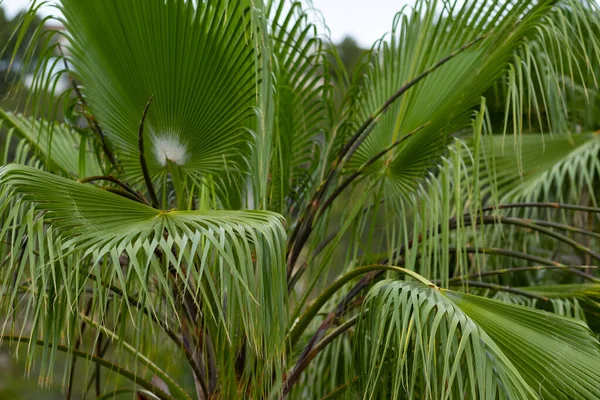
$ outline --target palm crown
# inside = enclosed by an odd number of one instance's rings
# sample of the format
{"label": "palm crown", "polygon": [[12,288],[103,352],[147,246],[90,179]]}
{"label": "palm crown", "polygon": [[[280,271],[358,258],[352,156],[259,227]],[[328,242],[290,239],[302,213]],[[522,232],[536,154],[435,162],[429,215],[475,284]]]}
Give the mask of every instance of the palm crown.
{"label": "palm crown", "polygon": [[[58,351],[69,356],[62,381],[70,398],[77,373],[96,381],[98,399],[135,392],[142,398],[364,398],[600,399],[599,280],[597,276],[600,210],[597,206],[600,141],[593,112],[597,100],[600,12],[594,3],[566,0],[477,1],[419,0],[398,13],[390,33],[365,54],[355,76],[348,76],[306,5],[296,1],[147,0],[59,0],[65,34],[37,29],[37,39],[26,44],[18,31],[14,37],[36,71],[27,116],[0,111],[6,133],[0,177],[0,303],[3,343],[26,343],[27,364],[41,363],[40,382],[50,382]],[[66,94],[56,93],[56,80],[66,74],[74,85]],[[67,125],[58,123],[53,116],[58,103],[65,103]],[[36,2],[22,21],[21,33],[28,28],[40,4]],[[182,364],[194,382],[187,386],[177,373]],[[52,75],[42,73],[50,64],[61,71]],[[54,36],[65,35],[64,50]],[[99,385],[103,373],[110,384]]]}

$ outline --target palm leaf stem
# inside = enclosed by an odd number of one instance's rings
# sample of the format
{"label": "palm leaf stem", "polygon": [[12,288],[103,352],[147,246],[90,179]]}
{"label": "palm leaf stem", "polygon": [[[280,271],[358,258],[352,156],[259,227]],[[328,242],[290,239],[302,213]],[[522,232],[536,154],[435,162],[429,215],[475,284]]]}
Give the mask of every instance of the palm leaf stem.
{"label": "palm leaf stem", "polygon": [[[552,260],[543,258],[538,256],[534,256],[526,253],[500,248],[480,247],[463,247],[459,248],[455,247],[450,247],[447,249],[449,253],[456,253],[463,252],[469,254],[483,254],[498,255],[525,260],[554,267],[557,269],[564,269],[583,278],[591,281],[595,283],[600,283],[600,279],[594,276],[581,271],[577,270],[578,266],[570,266],[562,264]],[[372,281],[381,275],[386,271],[375,271],[369,279]],[[362,282],[360,282],[353,290],[355,291],[354,295],[358,294],[365,287],[359,287]],[[401,262],[401,257],[397,256],[392,259],[395,263]],[[387,263],[389,259],[386,258],[380,261],[383,263]]]}
{"label": "palm leaf stem", "polygon": [[[95,384],[97,393],[99,388],[100,382],[100,366],[96,364],[94,374],[90,378],[86,387],[86,393],[88,393]],[[97,357],[103,358],[106,353],[107,352],[111,342],[107,341],[101,345],[101,349],[99,345],[101,341],[99,340],[97,351]],[[99,339],[103,338],[99,335]]]}
{"label": "palm leaf stem", "polygon": [[[600,262],[600,254],[565,235],[555,232],[552,230],[532,223],[525,219],[509,217],[493,216],[480,216],[473,218],[467,215],[464,220],[464,226],[474,225],[478,223],[483,225],[498,224],[498,223],[503,224],[516,226],[538,232],[553,238],[589,255]],[[451,229],[455,229],[458,225],[456,218],[450,222]]]}
{"label": "palm leaf stem", "polygon": [[[473,218],[469,213],[462,216],[462,222],[460,226],[456,217],[450,219],[448,223],[450,231],[462,227],[477,225],[492,225],[503,224],[517,226],[535,231],[546,235],[571,246],[578,250],[583,252],[600,261],[600,255],[587,247],[572,239],[564,235],[560,234],[531,222],[531,220],[518,218],[497,216],[490,216],[480,215]],[[392,260],[397,260],[404,254],[407,249],[411,249],[414,245],[420,243],[431,235],[433,232],[428,232],[423,235],[419,235],[417,240],[410,239],[406,245],[402,245],[397,251],[393,253]],[[584,231],[583,229],[555,223],[552,223],[552,227],[556,227],[565,230],[571,230]],[[441,233],[442,229],[441,223],[437,229],[437,233]],[[590,231],[586,231],[590,236],[595,234]]]}
{"label": "palm leaf stem", "polygon": [[193,353],[190,349],[178,335],[167,326],[150,311],[145,307],[136,299],[130,295],[126,294],[119,288],[101,281],[94,275],[89,275],[89,278],[100,283],[112,292],[122,298],[127,298],[128,303],[142,312],[146,315],[174,342],[176,346],[183,351],[193,372],[195,377],[205,384],[206,390],[208,390],[208,385],[203,380],[203,374]]}
{"label": "palm leaf stem", "polygon": [[[461,280],[460,286],[470,286],[489,289],[496,291],[502,291],[534,299],[540,300],[545,302],[550,300],[549,298],[532,293],[518,289],[503,285],[499,285],[491,283],[471,280]],[[454,286],[460,285],[457,282]]]}
{"label": "palm leaf stem", "polygon": [[[106,342],[106,345],[103,345],[103,338],[102,334],[99,334],[97,339],[96,346],[96,356],[103,357],[107,348],[108,348],[109,341]],[[95,383],[96,397],[99,397],[101,393],[101,380],[100,369],[97,365],[94,372],[92,378]]]}
{"label": "palm leaf stem", "polygon": [[514,203],[495,205],[486,207],[481,209],[481,212],[486,212],[490,211],[499,210],[519,208],[550,208],[567,210],[578,211],[593,213],[600,213],[600,208],[591,207],[587,206],[583,206],[570,204],[566,204],[551,202],[532,202],[528,203]]}
{"label": "palm leaf stem", "polygon": [[84,115],[88,123],[95,135],[102,148],[103,152],[106,156],[113,167],[117,167],[117,161],[108,144],[106,137],[95,118],[88,113],[90,109],[86,101],[72,75],[68,66],[67,60],[61,46],[58,44],[58,48],[61,55],[62,61],[69,80],[75,93],[84,109]]}
{"label": "palm leaf stem", "polygon": [[573,269],[597,269],[597,266],[565,266],[547,265],[542,266],[534,266],[522,267],[508,268],[490,271],[484,271],[472,274],[465,275],[454,277],[449,279],[449,283],[452,283],[458,281],[475,279],[506,274],[522,272],[540,271],[551,270],[564,270],[571,273]]}
{"label": "palm leaf stem", "polygon": [[[429,124],[428,122],[408,133],[374,156],[353,173],[344,181],[337,188],[319,209],[316,217],[322,214],[345,189],[362,174],[374,163],[410,137],[417,133]],[[298,280],[303,274],[308,264],[304,263],[301,267],[297,269],[296,273],[289,277],[288,290],[291,291]],[[334,239],[338,232],[332,234],[319,245],[315,251],[315,256]]]}
{"label": "palm leaf stem", "polygon": [[[179,342],[184,350],[187,358],[192,368],[194,380],[198,393],[202,392],[204,398],[210,398],[211,393],[216,390],[218,381],[216,362],[212,340],[208,334],[204,334],[207,345],[208,366],[204,365],[204,362],[196,356],[199,347],[195,337],[191,332],[192,330],[187,326],[186,321],[182,321],[181,332],[182,338]],[[169,260],[169,277],[172,281],[172,288],[175,292],[183,307],[183,310],[189,321],[196,329],[202,329],[198,326],[198,318],[201,314],[193,297],[194,295],[193,290],[188,286],[179,278],[177,270]],[[157,248],[154,253],[156,257],[164,261],[165,257],[162,251]],[[147,104],[145,114],[152,99],[152,97]],[[168,232],[165,231],[163,235],[168,236]]]}
{"label": "palm leaf stem", "polygon": [[101,188],[107,191],[118,195],[139,203],[147,204],[147,201],[140,201],[139,197],[135,195],[130,194],[128,191],[118,188],[108,187]]}
{"label": "palm leaf stem", "polygon": [[[330,234],[323,240],[319,243],[311,254],[311,258],[303,263],[297,270],[293,277],[289,280],[288,287],[288,291],[291,292],[298,281],[308,267],[321,252],[334,240],[339,233],[341,229],[337,229]],[[364,215],[374,208],[374,205],[369,205],[362,210],[362,214]],[[383,199],[379,202],[382,204],[386,201]]]}
{"label": "palm leaf stem", "polygon": [[489,36],[492,32],[488,32],[467,43],[438,61],[438,62],[431,66],[411,80],[405,83],[369,117],[357,132],[345,145],[341,150],[339,155],[334,164],[338,169],[343,161],[351,157],[364,140],[366,130],[378,120],[391,106],[398,99],[407,91],[448,62],[457,56],[480,42]]}
{"label": "palm leaf stem", "polygon": [[355,377],[349,382],[339,386],[332,391],[328,394],[324,396],[321,400],[331,400],[337,398],[342,395],[345,391],[347,391],[351,384],[356,382],[360,378],[356,377]]}
{"label": "palm leaf stem", "polygon": [[[194,298],[194,293],[192,288],[184,283],[173,264],[169,261],[169,277],[172,282],[172,287],[183,308],[183,311],[188,320],[182,320],[181,329],[182,340],[180,342],[185,350],[186,356],[192,367],[194,380],[197,388],[198,393],[202,392],[204,398],[210,398],[212,393],[217,389],[218,381],[218,372],[214,350],[214,346],[208,332],[204,332],[201,339],[206,341],[208,361],[208,366],[195,354],[199,353],[200,344],[192,333],[193,329],[198,330],[202,330],[198,320],[201,313]],[[156,248],[155,255],[164,262],[165,258],[163,252]],[[188,321],[194,328],[191,330],[187,323]],[[163,235],[168,236],[168,232],[165,231]]]}
{"label": "palm leaf stem", "polygon": [[349,175],[321,205],[316,213],[315,218],[317,218],[323,214],[332,204],[335,199],[353,182],[359,177],[374,163],[402,143],[417,133],[431,123],[429,121],[403,136],[368,160],[359,168],[353,173]]}
{"label": "palm leaf stem", "polygon": [[289,393],[293,385],[298,381],[301,372],[300,367],[304,360],[325,334],[336,318],[336,312],[331,312],[326,317],[310,340],[300,356],[291,373],[287,376],[283,386],[283,389],[281,398],[285,399]]}
{"label": "palm leaf stem", "polygon": [[[311,255],[311,259],[303,263],[289,281],[288,288],[290,292],[308,267],[326,246],[332,242],[339,232],[339,230],[332,233],[317,246]],[[600,238],[600,234],[585,229],[564,224],[561,224],[550,221],[538,220],[527,220],[536,225],[548,227],[592,237]],[[582,207],[592,210],[579,210],[579,206],[565,205],[559,205],[562,206],[568,206],[561,208],[583,211],[595,212],[593,208],[589,207]],[[450,229],[457,229],[456,219],[451,220]],[[559,204],[557,203],[539,203],[548,205],[548,207],[553,207],[553,204]],[[412,247],[413,240],[410,240],[408,248]],[[469,217],[469,215],[465,214],[462,219]],[[367,212],[371,207],[367,207],[364,212]],[[489,211],[489,209],[484,209],[481,211]],[[596,210],[600,212],[600,208]]]}
{"label": "palm leaf stem", "polygon": [[151,96],[146,105],[144,110],[139,124],[138,139],[139,160],[143,175],[144,180],[150,197],[152,206],[158,209],[160,206],[160,204],[149,173],[148,167],[145,156],[144,141],[144,127],[147,115],[154,96]]}
{"label": "palm leaf stem", "polygon": [[[484,225],[502,223],[516,225],[539,231],[553,237],[574,247],[597,259],[597,254],[590,249],[567,237],[543,228],[538,225],[544,225],[555,228],[583,234],[591,236],[597,236],[596,233],[567,225],[546,221],[534,221],[503,217],[481,216],[475,219],[478,220]],[[595,282],[599,282],[598,278],[584,272],[576,270],[564,265],[548,260],[522,253],[499,249],[492,250],[488,249],[488,255],[492,251],[496,253],[528,260],[535,262],[544,261],[545,264],[551,263],[556,268],[568,269],[573,273]],[[290,289],[294,286],[308,265],[308,261],[299,269],[290,281]],[[473,220],[468,213],[463,216],[463,226],[468,226],[473,224]],[[393,260],[398,261],[400,256],[404,254],[406,248],[404,244],[398,253],[394,253]],[[335,232],[317,248],[321,251],[335,236]],[[458,228],[457,218],[452,218],[449,223],[449,228],[452,230]],[[414,241],[410,239],[407,248],[412,248]],[[424,236],[420,236],[417,242],[421,242]],[[438,232],[441,232],[441,224],[438,228]],[[572,210],[580,207],[572,206]]]}
{"label": "palm leaf stem", "polygon": [[117,342],[125,349],[135,356],[135,359],[142,363],[144,365],[151,371],[166,382],[168,382],[182,397],[191,400],[191,398],[187,392],[174,380],[171,377],[148,358],[142,354],[134,347],[130,344],[122,340],[117,334],[90,318],[82,314],[81,316],[85,322],[97,330],[102,332],[113,341]]}
{"label": "palm leaf stem", "polygon": [[[377,273],[381,274],[386,271],[393,271],[405,274],[410,276],[417,280],[422,284],[429,287],[437,288],[437,286],[420,275],[410,270],[401,267],[379,264],[375,264],[354,269],[346,274],[335,282],[319,296],[307,310],[293,327],[290,332],[290,342],[292,347],[295,345],[308,325],[317,314],[321,307],[342,287],[348,282],[358,276],[365,275],[353,290],[350,291],[338,305],[335,310],[328,314],[315,333],[308,342],[295,365],[291,374],[287,377],[283,387],[282,397],[285,398],[293,385],[298,380],[303,369],[302,366],[305,360],[325,335],[331,325],[341,316],[345,313],[350,302],[368,283],[363,283],[365,279],[373,274]],[[354,289],[360,286],[359,291]]]}
{"label": "palm leaf stem", "polygon": [[119,186],[132,195],[139,199],[139,201],[147,205],[149,204],[142,194],[136,191],[126,184],[118,179],[114,177],[109,175],[110,176],[93,176],[77,180],[80,183],[89,183],[99,181],[105,181],[113,183]]}
{"label": "palm leaf stem", "polygon": [[[67,388],[66,400],[70,400],[72,395],[73,386],[73,382],[75,374],[75,370],[77,358],[78,357],[74,354],[72,354],[71,369],[69,373],[69,378]],[[81,344],[83,335],[87,326],[86,320],[81,321],[79,332],[74,348],[79,351]],[[94,299],[90,298],[87,303],[84,315],[89,316]]]}
{"label": "palm leaf stem", "polygon": [[[146,392],[134,389],[129,389],[123,388],[125,389],[117,389],[112,392],[110,392],[96,398],[96,400],[112,400],[116,398],[120,395],[122,394],[126,394],[130,393],[135,395],[136,394],[142,393],[143,394],[148,394],[143,392]],[[136,398],[140,398],[139,396]]]}
{"label": "palm leaf stem", "polygon": [[358,276],[365,275],[361,280],[344,298],[338,305],[335,310],[329,313],[309,341],[300,356],[290,375],[287,377],[283,387],[282,398],[285,398],[293,385],[298,379],[303,369],[302,366],[305,360],[318,344],[320,340],[324,337],[330,326],[335,321],[347,311],[347,307],[353,298],[366,286],[365,280],[372,281],[368,277],[380,275],[387,270],[402,273],[410,276],[427,286],[437,288],[434,284],[413,271],[399,267],[379,264],[375,264],[354,269],[335,282],[316,299],[298,321],[292,328],[289,335],[292,347],[295,345],[310,322],[318,313],[321,307],[342,287],[348,282]]}
{"label": "palm leaf stem", "polygon": [[356,268],[350,271],[341,277],[333,283],[318,296],[303,314],[298,321],[292,328],[289,335],[292,348],[297,342],[314,317],[333,295],[339,291],[343,286],[355,278],[373,271],[379,270],[388,271],[392,271],[408,275],[420,282],[425,286],[436,287],[434,284],[413,271],[401,267],[378,264]]}
{"label": "palm leaf stem", "polygon": [[[600,213],[600,208],[589,207],[570,204],[564,204],[552,202],[542,202],[538,203],[525,203],[503,204],[481,208],[480,212],[487,212],[497,210],[501,210],[519,208],[550,208],[577,211],[593,213]],[[581,228],[553,222],[540,220],[533,220],[532,223],[542,226],[550,227],[571,232],[594,237],[600,237],[600,234]],[[339,230],[332,233],[316,247],[312,255],[313,259],[334,239],[339,232]],[[290,291],[299,278],[295,274],[290,283]],[[299,268],[297,273],[306,268],[310,262],[306,262]],[[365,207],[364,214],[374,207],[373,206]],[[465,214],[463,218],[468,217],[470,214]],[[382,198],[381,203],[386,201]],[[412,241],[412,239],[409,243],[409,248]]]}
{"label": "palm leaf stem", "polygon": [[296,284],[307,268],[321,252],[323,250],[333,241],[339,233],[339,229],[325,238],[315,249],[312,253],[310,259],[306,261],[297,269],[295,274],[289,279],[288,284],[288,292],[291,292]]}
{"label": "palm leaf stem", "polygon": [[[193,292],[191,288],[186,286],[178,276],[176,270],[170,262],[169,265],[169,275],[172,282],[172,286],[181,302],[184,312],[187,317],[187,321],[182,321],[181,331],[182,337],[181,343],[185,346],[186,353],[192,357],[187,360],[195,365],[194,372],[194,377],[197,388],[203,392],[204,397],[208,399],[217,388],[218,380],[215,354],[214,353],[214,346],[210,337],[206,331],[202,336],[206,343],[208,362],[208,366],[196,355],[199,351],[200,345],[192,333],[193,330],[202,330],[198,320],[201,313],[193,297]],[[164,258],[161,252],[157,252],[160,258]],[[193,327],[188,326],[188,321]]]}
{"label": "palm leaf stem", "polygon": [[[197,351],[198,346],[189,326],[183,320],[181,329],[182,337],[182,341],[186,354],[189,354],[188,362],[194,366],[194,379],[198,393],[202,392],[203,397],[207,399],[210,398],[210,394],[215,388],[215,383],[217,379],[216,374],[211,372],[213,363],[212,358],[209,362],[209,368],[195,355]],[[189,319],[191,312],[187,304],[183,304]],[[208,375],[208,383],[206,378]]]}
{"label": "palm leaf stem", "polygon": [[299,376],[306,368],[313,359],[329,344],[338,337],[347,331],[354,326],[363,315],[356,315],[349,319],[322,339],[319,343],[315,345],[313,349],[304,357],[299,362],[295,367],[291,375],[292,379],[298,379],[294,376],[300,377]]}
{"label": "palm leaf stem", "polygon": [[578,275],[585,279],[589,280],[596,283],[600,283],[600,279],[594,276],[570,267],[555,261],[536,256],[534,256],[524,253],[500,248],[472,247],[461,247],[463,248],[450,247],[447,252],[454,253],[463,252],[473,254],[487,254],[507,256],[513,258],[517,258],[541,264],[554,266],[567,269],[574,274]]}
{"label": "palm leaf stem", "polygon": [[600,238],[600,233],[594,232],[590,230],[578,227],[557,223],[551,221],[539,220],[531,220],[531,223],[534,223],[536,225],[546,227],[553,228],[583,235],[591,237]]}

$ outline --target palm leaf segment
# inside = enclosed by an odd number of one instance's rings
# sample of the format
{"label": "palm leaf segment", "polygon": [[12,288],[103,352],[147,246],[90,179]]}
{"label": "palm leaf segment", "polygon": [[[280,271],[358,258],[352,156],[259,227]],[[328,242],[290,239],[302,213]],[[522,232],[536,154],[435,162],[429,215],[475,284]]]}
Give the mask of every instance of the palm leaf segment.
{"label": "palm leaf segment", "polygon": [[[596,133],[581,133],[581,134],[546,136],[539,134],[525,134],[518,138],[518,144],[502,136],[494,136],[484,139],[482,143],[484,149],[490,156],[488,161],[481,160],[481,168],[482,196],[490,195],[493,187],[497,191],[501,202],[506,203],[518,201],[533,202],[543,198],[564,203],[575,202],[585,188],[590,194],[592,204],[598,204],[594,194],[595,181],[600,177],[600,136]],[[520,147],[519,154],[514,150],[516,146]]]}
{"label": "palm leaf segment", "polygon": [[318,138],[321,133],[321,142],[330,130],[330,120],[327,107],[330,95],[326,59],[322,41],[318,36],[315,25],[308,22],[310,17],[302,8],[302,3],[295,1],[291,3],[269,0],[267,4],[265,13],[271,25],[271,32],[274,83],[273,87],[274,109],[273,148],[270,172],[269,209],[280,212],[286,211],[290,204],[299,203],[310,188],[310,182],[315,180],[313,175],[319,164],[320,146]]}
{"label": "palm leaf segment", "polygon": [[75,73],[84,85],[84,92],[93,113],[118,153],[126,174],[131,181],[140,180],[141,176],[138,154],[138,130],[142,113],[147,102],[153,96],[152,108],[146,120],[146,154],[151,176],[155,179],[165,173],[168,159],[186,172],[218,175],[228,168],[230,173],[246,167],[239,164],[251,138],[249,131],[255,85],[255,68],[249,18],[235,2],[221,1],[196,2],[180,0],[162,2],[138,0],[122,2],[62,0],[60,7],[65,17]]}
{"label": "palm leaf segment", "polygon": [[6,146],[4,160],[7,164],[9,160],[8,154],[11,142],[20,142],[19,147],[23,146],[22,151],[17,151],[13,161],[32,162],[33,160],[41,162],[47,170],[67,176],[78,177],[89,175],[100,175],[101,171],[97,159],[92,152],[92,147],[89,138],[79,134],[63,125],[55,124],[44,121],[36,121],[23,116],[0,110],[0,127],[4,127],[9,131],[10,139],[6,139]]}
{"label": "palm leaf segment", "polygon": [[[402,398],[405,393],[411,398],[464,398],[466,392],[471,398],[486,399],[508,398],[516,399],[561,399],[566,397],[574,399],[594,399],[600,389],[600,378],[597,372],[600,367],[600,347],[588,327],[579,321],[520,306],[458,292],[429,287],[416,283],[384,281],[375,286],[369,293],[364,307],[369,309],[364,320],[359,325],[357,336],[366,338],[356,348],[357,355],[362,362],[356,364],[364,367],[363,373],[365,389],[373,397]],[[584,375],[586,379],[572,379]]]}
{"label": "palm leaf segment", "polygon": [[[0,240],[10,245],[0,247],[0,259],[10,267],[3,270],[0,282],[6,290],[0,304],[4,316],[22,313],[32,321],[30,336],[51,343],[72,342],[80,313],[78,297],[88,289],[88,279],[92,278],[96,310],[102,322],[107,318],[110,300],[108,288],[114,287],[123,295],[116,301],[122,315],[141,315],[134,307],[145,309],[148,316],[168,316],[168,324],[179,324],[183,300],[173,292],[173,282],[179,282],[192,297],[214,339],[216,350],[236,356],[236,348],[244,343],[248,352],[249,374],[260,373],[252,360],[259,356],[268,374],[281,371],[286,323],[287,292],[285,288],[284,246],[286,237],[280,216],[267,211],[160,211],[89,185],[82,184],[30,167],[11,165],[0,168],[0,216],[2,223]],[[136,326],[134,337],[151,333],[150,320],[131,319]],[[26,276],[29,282],[25,287],[11,284],[15,278],[20,283]],[[24,293],[30,294],[23,303],[16,303]],[[67,310],[66,314],[58,314],[52,310]]]}

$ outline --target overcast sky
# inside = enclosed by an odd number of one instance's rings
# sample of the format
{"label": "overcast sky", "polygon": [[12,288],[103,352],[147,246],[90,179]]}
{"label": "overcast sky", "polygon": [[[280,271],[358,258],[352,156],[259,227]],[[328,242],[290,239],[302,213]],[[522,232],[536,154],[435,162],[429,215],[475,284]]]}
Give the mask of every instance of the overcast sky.
{"label": "overcast sky", "polygon": [[333,41],[337,42],[347,35],[354,37],[362,46],[369,47],[384,34],[390,31],[395,14],[406,4],[414,4],[414,0],[312,0],[315,8],[321,11],[330,30]]}
{"label": "overcast sky", "polygon": [[[349,35],[355,38],[362,46],[369,47],[376,40],[390,30],[394,15],[406,4],[414,3],[414,0],[312,0],[314,7],[322,13],[331,32],[331,36],[334,42],[340,41],[344,36]],[[0,0],[10,16],[27,6],[30,0]]]}

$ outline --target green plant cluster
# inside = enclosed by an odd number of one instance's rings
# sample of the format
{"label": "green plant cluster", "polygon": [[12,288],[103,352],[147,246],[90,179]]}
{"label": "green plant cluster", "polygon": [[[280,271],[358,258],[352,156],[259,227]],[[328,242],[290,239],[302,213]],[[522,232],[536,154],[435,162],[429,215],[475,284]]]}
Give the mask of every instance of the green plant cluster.
{"label": "green plant cluster", "polygon": [[[0,110],[1,128],[7,132],[0,144],[0,345],[21,357],[43,386],[60,381],[67,398],[210,399],[600,399],[600,205],[600,139],[597,114],[600,55],[600,9],[594,2],[577,0],[417,0],[397,13],[389,34],[358,58],[337,52],[305,2],[265,0],[58,0],[64,31],[46,31],[35,18],[39,1],[24,16],[13,38],[33,76],[26,114]],[[72,86],[63,93],[56,88],[66,76]]]}

